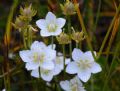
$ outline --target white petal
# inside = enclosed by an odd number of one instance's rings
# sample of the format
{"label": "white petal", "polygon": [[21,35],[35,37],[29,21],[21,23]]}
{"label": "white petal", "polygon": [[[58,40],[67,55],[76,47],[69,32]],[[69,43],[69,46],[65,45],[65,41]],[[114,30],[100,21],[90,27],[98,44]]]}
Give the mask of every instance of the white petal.
{"label": "white petal", "polygon": [[78,77],[79,76],[75,76],[74,78],[69,81],[73,84],[78,84],[78,86],[82,86],[82,83]]}
{"label": "white petal", "polygon": [[[92,56],[92,52],[90,51],[88,51],[84,53],[85,59],[90,61],[94,61],[94,57]],[[96,52],[93,53],[96,55]]]}
{"label": "white petal", "polygon": [[57,18],[57,21],[56,22],[58,27],[61,28],[65,25],[66,20],[63,18]]}
{"label": "white petal", "polygon": [[91,72],[93,73],[97,73],[101,71],[102,70],[99,64],[95,62],[93,62],[92,65]]}
{"label": "white petal", "polygon": [[44,49],[45,47],[46,49],[46,46],[43,42],[35,41],[34,41],[31,46],[31,50],[34,50],[42,52],[40,51]]}
{"label": "white petal", "polygon": [[37,69],[33,70],[32,69],[31,76],[38,78],[39,78],[39,70]]}
{"label": "white petal", "polygon": [[83,61],[84,57],[84,53],[79,49],[75,48],[74,49],[72,53],[72,57],[74,61],[79,61],[81,58]]}
{"label": "white petal", "polygon": [[43,51],[46,53],[45,60],[50,60],[50,61],[55,59],[56,57],[56,51],[52,49],[48,48],[47,48]]}
{"label": "white petal", "polygon": [[56,16],[51,12],[48,12],[46,16],[46,20],[51,21],[51,22],[56,20]]}
{"label": "white petal", "polygon": [[64,61],[62,60],[64,60],[63,57],[63,56],[58,57],[57,55],[55,62],[55,66],[61,69],[61,71],[64,67]]}
{"label": "white petal", "polygon": [[26,64],[26,69],[29,70],[34,70],[38,68],[39,67],[39,63],[35,62],[37,63],[33,62],[29,62],[27,63]]}
{"label": "white petal", "polygon": [[6,89],[2,89],[2,91],[6,91]]}
{"label": "white petal", "polygon": [[57,67],[56,67],[51,71],[53,71],[53,75],[58,75],[61,71],[61,69]]}
{"label": "white petal", "polygon": [[70,82],[66,80],[65,81],[61,81],[60,84],[61,88],[66,91],[68,91],[70,88]]}
{"label": "white petal", "polygon": [[70,62],[67,66],[66,68],[66,72],[70,74],[74,74],[78,72],[78,67],[76,63],[74,62]]}
{"label": "white petal", "polygon": [[[53,44],[49,45],[48,44],[48,48],[53,49],[57,48],[56,47],[56,45],[55,44],[51,45]],[[52,48],[52,47],[53,47],[54,48]]]}
{"label": "white petal", "polygon": [[32,61],[31,57],[31,53],[32,54],[30,50],[23,50],[25,51],[20,51],[19,54],[21,58],[24,62],[31,62]]}
{"label": "white petal", "polygon": [[46,37],[51,36],[51,33],[49,31],[45,30],[41,30],[40,33],[41,36]]}
{"label": "white petal", "polygon": [[44,19],[39,19],[41,20],[37,20],[36,23],[39,28],[44,30],[45,28],[46,30],[46,25],[47,27],[46,22]]}
{"label": "white petal", "polygon": [[53,75],[52,71],[49,71],[44,69],[40,69],[41,73],[41,78],[46,81],[51,81],[53,77]]}
{"label": "white petal", "polygon": [[72,61],[70,61],[71,59],[70,58],[66,58],[65,61],[65,65],[66,65]]}
{"label": "white petal", "polygon": [[41,65],[40,63],[40,67],[44,68],[45,69],[50,70],[54,69],[54,65],[53,61],[51,61],[45,60]]}
{"label": "white petal", "polygon": [[62,31],[62,29],[58,29],[54,32],[51,32],[51,35],[54,36],[60,35],[60,34]]}
{"label": "white petal", "polygon": [[91,73],[87,71],[83,71],[78,73],[78,77],[84,82],[86,82],[90,79]]}

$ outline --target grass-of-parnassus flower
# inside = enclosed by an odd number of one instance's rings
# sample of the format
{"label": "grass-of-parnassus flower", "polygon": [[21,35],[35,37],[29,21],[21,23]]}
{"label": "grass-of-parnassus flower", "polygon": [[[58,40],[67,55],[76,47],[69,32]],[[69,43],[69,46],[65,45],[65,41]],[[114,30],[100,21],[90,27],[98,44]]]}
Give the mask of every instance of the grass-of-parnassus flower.
{"label": "grass-of-parnassus flower", "polygon": [[48,12],[45,18],[46,19],[40,19],[36,21],[37,26],[41,29],[40,34],[40,35],[44,37],[51,36],[55,36],[59,35],[62,31],[62,29],[61,29],[65,24],[66,20],[63,18],[56,18],[56,17],[52,12]]}
{"label": "grass-of-parnassus flower", "polygon": [[27,70],[33,70],[39,68],[37,67],[42,67],[44,69],[50,70],[54,68],[54,62],[53,61],[56,57],[56,52],[53,48],[52,50],[51,47],[47,46],[42,42],[40,42],[36,41],[32,43],[30,50],[24,50],[19,52],[19,54],[23,61],[26,62],[26,66]]}
{"label": "grass-of-parnassus flower", "polygon": [[86,91],[83,86],[80,80],[76,75],[74,78],[69,81],[68,80],[62,81],[60,83],[61,88],[65,91]]}
{"label": "grass-of-parnassus flower", "polygon": [[[55,67],[54,65],[54,69],[50,70],[45,69],[41,68],[40,69],[40,77],[39,74],[39,68],[38,68],[34,70],[32,70],[31,74],[32,76],[37,78],[41,77],[43,80],[47,81],[51,81],[53,78],[53,76],[58,75],[64,68],[64,61],[63,56],[58,56],[53,60]],[[69,59],[64,60],[66,61],[66,65],[68,61],[69,60],[71,59]]]}
{"label": "grass-of-parnassus flower", "polygon": [[[75,48],[74,49],[72,53],[72,57],[73,61],[68,64],[66,68],[66,72],[70,74],[77,74],[80,79],[84,82],[86,82],[90,79],[91,73],[97,73],[101,71],[102,70],[99,64],[95,62],[91,52],[89,51],[88,51],[84,53],[79,49]],[[94,53],[96,54],[95,51]]]}

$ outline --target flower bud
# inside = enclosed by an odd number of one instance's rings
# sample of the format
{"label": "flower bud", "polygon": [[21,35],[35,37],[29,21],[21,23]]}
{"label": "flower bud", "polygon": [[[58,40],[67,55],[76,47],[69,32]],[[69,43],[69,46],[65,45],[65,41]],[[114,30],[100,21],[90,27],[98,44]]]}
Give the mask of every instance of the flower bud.
{"label": "flower bud", "polygon": [[17,17],[14,24],[13,25],[15,28],[20,30],[25,28],[26,27],[27,27],[26,21],[25,23],[20,17]]}
{"label": "flower bud", "polygon": [[72,15],[76,13],[76,10],[79,6],[79,4],[73,4],[71,1],[67,0],[66,1],[64,5],[60,4],[60,6],[62,10],[64,15]]}
{"label": "flower bud", "polygon": [[30,3],[30,5],[24,8],[21,7],[20,9],[20,13],[22,16],[31,17],[35,16],[37,12],[36,10],[32,9],[32,5]]}
{"label": "flower bud", "polygon": [[71,34],[71,38],[77,43],[78,43],[85,39],[85,37],[83,31],[79,32],[72,31],[74,32]]}
{"label": "flower bud", "polygon": [[62,33],[57,37],[56,37],[60,45],[61,44],[69,44],[71,41],[70,37],[68,37],[70,36],[64,33]]}

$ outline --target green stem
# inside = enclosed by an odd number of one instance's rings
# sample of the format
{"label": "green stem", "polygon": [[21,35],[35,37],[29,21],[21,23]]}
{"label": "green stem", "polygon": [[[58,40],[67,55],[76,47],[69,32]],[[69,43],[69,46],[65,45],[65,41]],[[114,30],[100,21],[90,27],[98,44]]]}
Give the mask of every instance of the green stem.
{"label": "green stem", "polygon": [[[95,54],[94,54],[91,42],[86,29],[84,24],[82,16],[80,11],[78,7],[77,12],[78,16],[82,29],[85,34],[87,41],[88,46],[90,49],[95,60],[96,60]],[[76,5],[77,1],[78,0],[73,0]]]}
{"label": "green stem", "polygon": [[[6,90],[7,88],[6,77],[4,76],[4,84]],[[2,71],[4,75],[4,73],[4,67],[2,67]]]}
{"label": "green stem", "polygon": [[96,29],[99,18],[100,14],[101,4],[101,0],[99,0],[99,3],[97,12],[95,24],[93,28],[93,31],[97,30]]}
{"label": "green stem", "polygon": [[53,35],[51,38],[52,49],[53,49],[54,39]]}
{"label": "green stem", "polygon": [[106,76],[106,79],[104,84],[103,89],[102,91],[106,91],[106,87],[109,79],[110,78],[110,74],[112,70],[113,64],[114,63],[116,56],[117,58],[117,53],[119,49],[120,43],[120,42],[119,42],[116,48],[114,56],[112,60],[112,62],[110,66],[109,71],[105,76]]}
{"label": "green stem", "polygon": [[28,29],[28,41],[27,39],[28,43],[28,47],[30,48],[32,41],[32,33],[31,29]]}
{"label": "green stem", "polygon": [[79,48],[79,43],[76,42],[76,48]]}
{"label": "green stem", "polygon": [[91,91],[94,91],[94,79],[92,75],[91,80]]}
{"label": "green stem", "polygon": [[97,59],[99,59],[100,56],[102,52],[106,42],[108,38],[112,28],[114,24],[114,22],[116,18],[120,12],[120,5],[119,3],[119,7],[118,7],[114,17],[111,23],[109,29],[108,27],[108,31],[103,41],[100,49],[98,55]]}
{"label": "green stem", "polygon": [[[71,34],[71,21],[70,16],[67,16],[68,20],[68,30],[70,36]],[[71,43],[69,45],[70,57],[71,60],[72,58],[72,40]]]}
{"label": "green stem", "polygon": [[28,30],[23,31],[23,40],[24,48],[27,49],[26,37],[26,32]]}
{"label": "green stem", "polygon": [[65,54],[65,45],[63,43],[62,47],[63,51],[63,55],[64,65],[64,77],[65,75],[65,59],[66,55]]}
{"label": "green stem", "polygon": [[[38,68],[39,72],[38,85],[40,82],[40,74],[41,76],[40,71],[40,67]],[[39,84],[38,86],[38,91],[40,90]]]}

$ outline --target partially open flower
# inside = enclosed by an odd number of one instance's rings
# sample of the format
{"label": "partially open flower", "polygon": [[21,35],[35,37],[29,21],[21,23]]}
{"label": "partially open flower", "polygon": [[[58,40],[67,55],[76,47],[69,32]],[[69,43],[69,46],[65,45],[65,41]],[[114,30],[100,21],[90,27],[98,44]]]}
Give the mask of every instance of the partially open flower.
{"label": "partially open flower", "polygon": [[60,35],[56,37],[60,45],[61,44],[69,44],[71,41],[70,37],[68,37],[70,36],[65,33],[61,33]]}
{"label": "partially open flower", "polygon": [[66,1],[64,5],[60,4],[62,10],[64,15],[72,15],[76,13],[76,10],[79,6],[79,4],[73,4],[71,1],[67,0]]}
{"label": "partially open flower", "polygon": [[85,39],[85,37],[83,31],[79,32],[76,32],[74,30],[71,36],[72,39],[77,43],[78,43]]}

